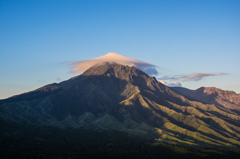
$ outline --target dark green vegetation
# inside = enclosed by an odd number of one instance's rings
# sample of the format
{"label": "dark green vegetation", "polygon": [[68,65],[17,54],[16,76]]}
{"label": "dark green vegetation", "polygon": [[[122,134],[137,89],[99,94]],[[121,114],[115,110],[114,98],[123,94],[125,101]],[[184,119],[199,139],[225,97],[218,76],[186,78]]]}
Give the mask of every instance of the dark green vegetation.
{"label": "dark green vegetation", "polygon": [[[129,136],[141,139],[146,142],[166,143],[175,145],[188,146],[193,148],[234,149],[239,150],[240,146],[240,117],[238,112],[223,107],[218,105],[202,103],[186,97],[178,93],[157,81],[154,77],[149,77],[148,75],[134,67],[106,63],[102,65],[97,65],[89,69],[81,75],[57,84],[51,84],[30,92],[0,101],[0,119],[21,124],[29,124],[41,126],[52,126],[60,128],[65,128],[86,129],[96,131],[120,132]],[[143,151],[139,148],[138,151]]]}
{"label": "dark green vegetation", "polygon": [[139,158],[158,158],[165,159],[174,158],[179,159],[196,158],[226,158],[231,159],[238,158],[240,154],[240,151],[218,150],[208,149],[202,150],[167,144],[159,144],[147,143],[135,138],[131,138],[125,133],[117,131],[104,131],[98,132],[87,129],[73,129],[69,128],[65,129],[61,129],[52,127],[41,126],[25,125],[16,124],[0,121],[1,126],[0,137],[0,157],[9,159],[14,158],[20,159],[25,158],[43,159],[48,158],[66,158],[70,159],[79,158],[83,159],[94,158],[112,158],[116,159]]}

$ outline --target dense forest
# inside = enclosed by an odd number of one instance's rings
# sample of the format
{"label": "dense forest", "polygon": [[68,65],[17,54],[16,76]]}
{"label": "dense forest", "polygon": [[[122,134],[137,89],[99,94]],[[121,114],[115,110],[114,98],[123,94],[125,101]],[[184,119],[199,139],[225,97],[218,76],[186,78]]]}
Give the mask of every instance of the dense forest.
{"label": "dense forest", "polygon": [[37,159],[44,158],[65,158],[72,159],[79,158],[83,159],[94,158],[113,158],[117,159],[124,158],[162,158],[160,159],[169,158],[221,158],[237,158],[240,156],[240,152],[236,150],[224,150],[202,149],[196,149],[163,143],[147,143],[139,139],[129,137],[126,133],[109,131],[106,130],[102,132],[84,129],[62,129],[51,127],[27,125],[21,125],[0,121],[1,128],[0,135],[0,154],[1,158],[33,158]]}

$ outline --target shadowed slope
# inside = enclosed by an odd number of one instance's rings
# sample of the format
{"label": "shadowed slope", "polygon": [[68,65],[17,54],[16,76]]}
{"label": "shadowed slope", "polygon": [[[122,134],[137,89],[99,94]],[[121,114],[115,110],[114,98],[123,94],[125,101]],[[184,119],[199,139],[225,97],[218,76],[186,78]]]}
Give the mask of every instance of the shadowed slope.
{"label": "shadowed slope", "polygon": [[34,91],[1,101],[0,108],[0,118],[6,120],[21,123],[28,123],[38,125],[49,125],[62,128],[71,127],[76,128],[83,127],[98,130],[104,129],[121,131],[126,132],[130,135],[137,136],[145,140],[160,142],[170,142],[184,145],[199,146],[228,147],[238,148],[240,144],[239,138],[240,136],[240,117],[235,112],[218,106],[205,104],[196,101],[190,100],[157,81],[154,77],[150,77],[145,73],[135,68],[114,63],[106,63],[92,67],[80,75],[58,84],[48,85]]}

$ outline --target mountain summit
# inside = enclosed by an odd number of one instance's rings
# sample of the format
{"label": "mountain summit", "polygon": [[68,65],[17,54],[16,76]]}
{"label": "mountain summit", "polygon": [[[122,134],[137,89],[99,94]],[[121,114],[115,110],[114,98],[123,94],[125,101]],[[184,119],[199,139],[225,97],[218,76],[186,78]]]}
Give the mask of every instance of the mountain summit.
{"label": "mountain summit", "polygon": [[109,76],[107,77],[113,76],[119,79],[127,80],[127,78],[133,78],[133,76],[144,76],[148,77],[149,76],[145,73],[135,68],[137,67],[133,66],[128,66],[120,65],[114,62],[110,63],[108,62],[104,62],[106,63],[98,64],[97,64],[86,71],[81,75],[85,76],[94,75],[98,75]]}
{"label": "mountain summit", "polygon": [[45,86],[33,91],[0,101],[0,117],[2,120],[24,124],[45,125],[63,128],[69,127],[76,128],[85,128],[97,130],[115,130],[125,132],[132,136],[136,136],[143,139],[158,142],[169,142],[184,145],[198,146],[240,147],[240,118],[238,114],[228,109],[215,105],[210,105],[188,99],[162,84],[142,71],[133,66],[132,67],[114,63],[101,63],[93,66],[80,75],[58,84],[52,84]]}

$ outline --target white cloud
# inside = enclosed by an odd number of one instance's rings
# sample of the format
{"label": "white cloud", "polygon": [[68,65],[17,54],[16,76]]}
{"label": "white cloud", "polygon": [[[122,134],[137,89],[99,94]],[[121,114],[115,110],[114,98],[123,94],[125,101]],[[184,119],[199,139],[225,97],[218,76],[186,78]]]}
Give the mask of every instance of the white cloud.
{"label": "white cloud", "polygon": [[164,80],[160,80],[158,81],[165,85],[169,87],[182,87],[181,83],[179,82],[174,81],[170,82],[162,81]]}
{"label": "white cloud", "polygon": [[131,58],[121,55],[114,53],[109,53],[105,55],[100,57],[88,60],[80,61],[72,63],[72,69],[71,73],[75,73],[82,72],[93,66],[97,64],[100,64],[106,62],[115,62],[123,65],[134,66],[139,69],[150,75],[157,75],[158,73],[156,69],[156,66],[149,63],[148,63]]}

